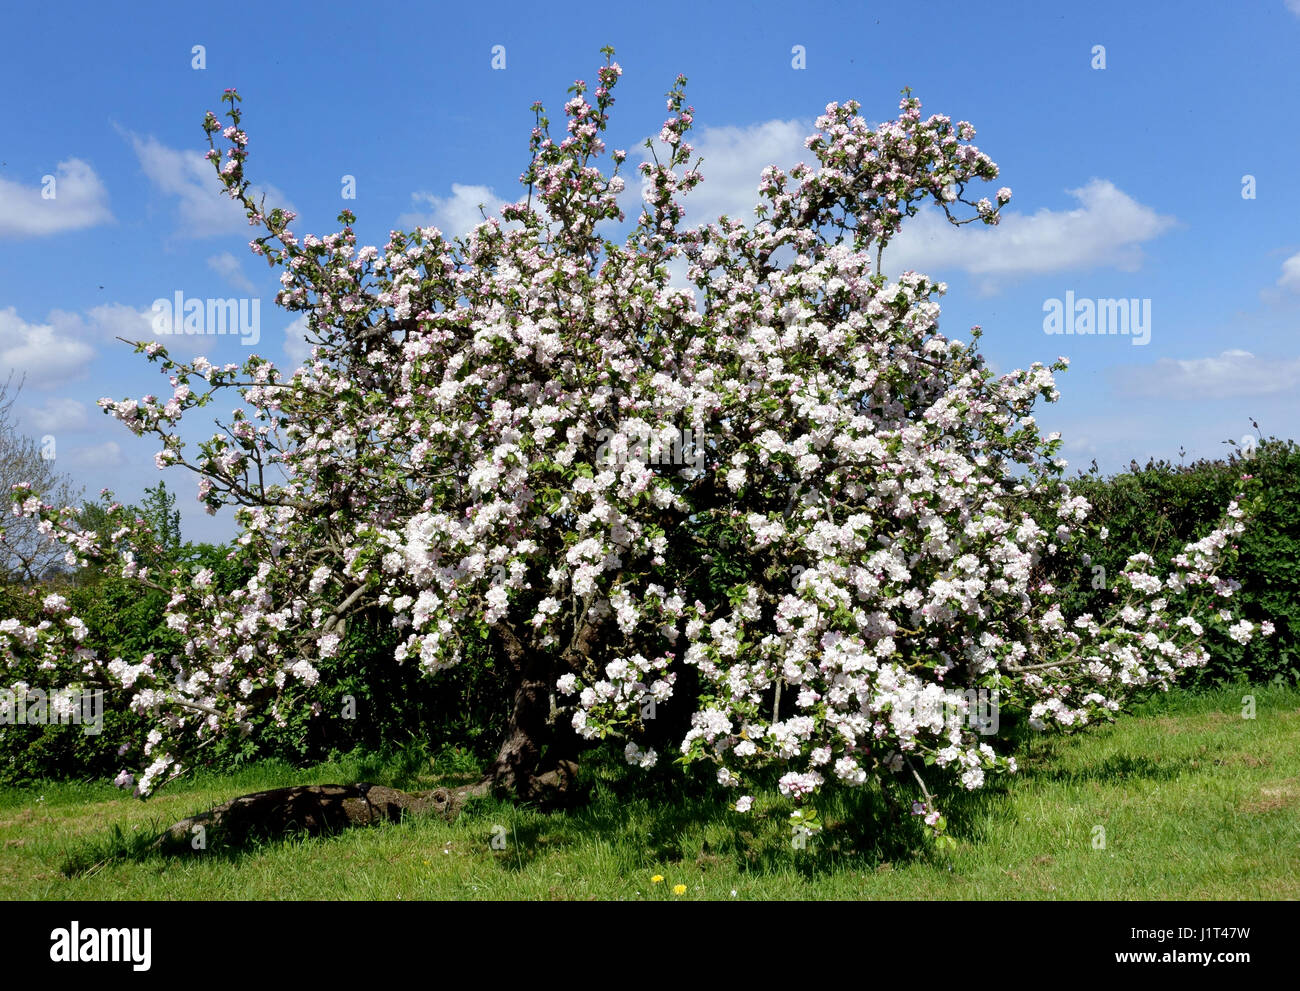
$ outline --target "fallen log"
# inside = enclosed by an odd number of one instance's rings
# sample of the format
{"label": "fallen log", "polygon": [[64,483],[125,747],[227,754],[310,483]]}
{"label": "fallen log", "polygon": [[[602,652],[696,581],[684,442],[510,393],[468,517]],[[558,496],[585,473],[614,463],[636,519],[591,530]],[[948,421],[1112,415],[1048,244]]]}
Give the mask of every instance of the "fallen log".
{"label": "fallen log", "polygon": [[[270,838],[296,834],[321,835],[353,827],[400,821],[405,816],[435,814],[447,819],[453,818],[467,799],[500,790],[489,778],[472,785],[410,793],[385,786],[368,784],[294,786],[241,795],[208,811],[181,820],[168,827],[152,844],[154,849],[175,853],[209,850],[217,846],[237,847],[256,837]],[[537,777],[528,797],[543,804],[562,805],[574,800],[578,765],[562,760],[553,770]]]}
{"label": "fallen log", "polygon": [[409,793],[386,786],[363,784],[298,786],[268,790],[240,796],[208,811],[183,819],[167,828],[154,843],[154,848],[172,852],[201,851],[219,845],[238,846],[253,838],[298,834],[319,835],[353,827],[398,821],[405,815],[437,814],[452,817],[473,788],[446,789]]}

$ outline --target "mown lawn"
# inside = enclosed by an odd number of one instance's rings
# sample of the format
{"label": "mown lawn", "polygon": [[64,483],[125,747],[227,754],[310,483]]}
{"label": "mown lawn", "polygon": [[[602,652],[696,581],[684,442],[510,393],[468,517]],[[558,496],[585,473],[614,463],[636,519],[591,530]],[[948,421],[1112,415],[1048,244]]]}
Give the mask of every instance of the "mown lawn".
{"label": "mown lawn", "polygon": [[[301,770],[266,764],[237,775],[199,777],[142,803],[107,785],[55,784],[0,792],[0,898],[11,899],[939,899],[1292,899],[1300,897],[1300,690],[1240,687],[1196,696],[1178,693],[1152,700],[1115,723],[1074,736],[1036,739],[1022,757],[1022,773],[1004,785],[973,795],[946,793],[957,849],[939,855],[925,844],[911,816],[894,817],[875,794],[833,804],[824,814],[830,828],[801,851],[791,846],[786,806],[743,816],[727,810],[711,787],[684,789],[661,778],[634,779],[607,769],[592,771],[592,800],[575,811],[546,813],[491,800],[471,805],[452,823],[429,817],[326,837],[280,839],[233,851],[215,849],[178,858],[142,853],[147,840],[166,824],[245,792],[283,785],[367,780],[412,788],[434,784],[426,769],[399,760],[377,765],[356,761]],[[1255,695],[1256,718],[1243,718],[1242,695]]]}

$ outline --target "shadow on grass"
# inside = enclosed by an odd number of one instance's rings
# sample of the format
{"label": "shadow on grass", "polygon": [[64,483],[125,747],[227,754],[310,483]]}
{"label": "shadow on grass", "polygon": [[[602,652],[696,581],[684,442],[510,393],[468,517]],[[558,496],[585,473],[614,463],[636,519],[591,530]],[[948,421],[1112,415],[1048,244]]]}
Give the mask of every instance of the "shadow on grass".
{"label": "shadow on grass", "polygon": [[119,862],[141,862],[155,857],[162,860],[162,855],[150,849],[164,825],[159,821],[137,831],[125,831],[120,824],[115,823],[103,834],[62,849],[59,871],[67,878],[89,878],[111,864]]}
{"label": "shadow on grass", "polygon": [[1174,779],[1188,773],[1194,773],[1200,768],[1196,758],[1190,755],[1176,756],[1153,756],[1138,754],[1115,754],[1098,763],[1079,768],[1041,768],[1031,772],[1033,777],[1046,782],[1090,782],[1121,784],[1127,780],[1165,781]]}
{"label": "shadow on grass", "polygon": [[[561,812],[495,798],[472,799],[461,812],[463,820],[486,837],[499,835],[498,845],[487,844],[497,868],[519,873],[551,852],[608,847],[623,872],[634,873],[651,864],[692,863],[702,868],[729,860],[742,872],[764,874],[794,870],[808,878],[843,869],[868,870],[915,861],[943,863],[920,816],[912,814],[910,793],[871,787],[829,797],[818,806],[825,828],[800,846],[789,822],[794,803],[779,801],[743,814],[732,810],[739,795],[702,773],[684,774],[670,767],[638,772],[597,751],[583,755],[580,786],[589,794],[588,802]],[[90,877],[112,863],[155,861],[161,865],[200,858],[234,862],[312,836],[328,840],[342,831],[253,833],[237,843],[214,832],[207,836],[203,850],[155,848],[154,842],[169,824],[160,822],[130,833],[115,824],[105,833],[63,851],[61,872],[68,877]],[[948,822],[948,833],[961,841],[980,842],[983,823],[1006,801],[1006,785],[996,779],[977,792],[939,784],[934,795]],[[429,786],[431,771],[427,756],[411,751],[398,761],[390,754],[338,762],[331,771],[400,787]],[[410,828],[408,822],[383,824],[377,828]],[[443,776],[439,784],[455,783]]]}
{"label": "shadow on grass", "polygon": [[1101,784],[1121,785],[1126,781],[1163,781],[1175,779],[1183,775],[1204,772],[1206,762],[1225,748],[1210,744],[1202,744],[1196,751],[1175,754],[1134,751],[1130,742],[1124,750],[1100,759],[1092,757],[1081,765],[1069,751],[1087,741],[1094,746],[1105,739],[1104,734],[1112,731],[1112,727],[1099,726],[1076,735],[1066,734],[1041,737],[1022,746],[1017,752],[1021,760],[1018,778],[1051,784],[1095,782]]}
{"label": "shadow on grass", "polygon": [[[466,755],[459,759],[432,754],[427,746],[417,741],[403,746],[394,746],[372,751],[357,751],[312,769],[316,776],[324,775],[332,780],[366,782],[383,785],[407,791],[426,789],[438,785],[452,787],[460,783],[469,783],[479,778],[477,767],[471,756]],[[305,783],[300,772],[287,783],[293,784]]]}
{"label": "shadow on grass", "polygon": [[[841,870],[867,870],[915,862],[943,865],[947,858],[936,850],[920,817],[911,813],[912,794],[873,787],[828,797],[819,807],[826,828],[800,849],[794,846],[789,817],[793,803],[772,803],[744,815],[731,810],[738,795],[704,774],[682,774],[669,767],[636,772],[611,756],[589,751],[582,759],[581,782],[590,791],[587,803],[563,812],[491,798],[469,802],[461,812],[463,825],[483,835],[491,862],[501,871],[522,872],[549,854],[561,852],[580,859],[584,851],[603,847],[626,877],[655,864],[694,864],[702,868],[728,861],[745,873],[798,873],[810,877]],[[1131,743],[1117,754],[1085,760],[1069,751],[1084,739],[1104,740],[1111,728],[1096,726],[1083,735],[1040,735],[1013,715],[1004,714],[999,748],[1017,755],[1022,767],[1016,778],[1050,784],[1081,782],[1122,785],[1127,781],[1163,781],[1206,770],[1205,750],[1177,755],[1134,752]],[[426,788],[435,783],[454,786],[475,779],[475,768],[459,756],[434,761],[422,747],[382,753],[356,754],[298,776],[371,781],[405,789]],[[126,832],[117,824],[99,836],[62,851],[64,875],[89,878],[114,862],[174,862],[176,857],[151,847],[167,824]],[[993,779],[973,793],[955,784],[930,783],[954,839],[976,844],[988,841],[984,830],[1002,818],[1009,802],[1007,779]],[[234,862],[296,839],[292,834],[253,836],[241,845],[210,844],[204,855]],[[491,846],[486,840],[498,823],[506,830],[504,846]],[[410,821],[379,826],[384,829],[411,829]]]}
{"label": "shadow on grass", "polygon": [[[561,812],[495,798],[472,799],[460,813],[473,830],[499,836],[499,846],[488,844],[497,869],[519,873],[550,853],[606,847],[613,851],[621,871],[631,875],[652,864],[693,863],[701,869],[730,860],[743,873],[768,874],[795,871],[808,878],[844,869],[873,870],[882,865],[928,860],[940,863],[920,816],[912,814],[905,798],[871,787],[828,798],[820,809],[825,829],[799,847],[788,818],[795,804],[778,802],[745,815],[732,810],[737,794],[701,774],[684,775],[665,770],[638,772],[597,754],[587,754],[581,769],[582,785],[590,791],[587,803]],[[60,871],[68,878],[89,878],[115,863],[172,863],[214,859],[233,864],[271,849],[317,837],[328,842],[344,830],[252,833],[238,843],[211,832],[199,850],[154,845],[169,823],[159,821],[129,832],[116,823],[104,833],[62,850]],[[934,794],[948,821],[951,836],[978,842],[979,824],[1004,797],[1005,786],[993,783],[979,792],[941,788]],[[393,782],[427,783],[428,764],[395,767],[391,761],[386,765],[358,763],[356,769]],[[376,827],[402,830],[412,825],[408,820]]]}
{"label": "shadow on grass", "polygon": [[[154,862],[161,866],[171,863],[216,860],[232,863],[258,855],[268,850],[318,839],[329,839],[355,829],[336,819],[309,829],[299,823],[287,828],[268,830],[251,827],[232,834],[218,827],[195,833],[188,843],[183,839],[167,842],[166,835],[170,823],[165,820],[154,820],[142,828],[128,832],[115,823],[104,833],[63,848],[60,852],[60,871],[66,878],[90,877],[112,864]],[[405,815],[401,822],[384,822],[381,826],[401,826],[406,820]]]}
{"label": "shadow on grass", "polygon": [[[300,771],[280,762],[269,762],[234,776],[201,775],[191,783],[207,788],[220,787],[231,794],[213,804],[260,791],[314,782],[320,778],[368,782],[406,790],[428,789],[436,785],[450,787],[471,783],[479,778],[475,768],[458,754],[433,758],[424,745],[413,745],[370,753],[354,753],[316,767]],[[61,850],[61,873],[68,877],[88,877],[115,862],[141,862],[153,860],[163,863],[200,856],[234,862],[280,844],[298,842],[309,838],[334,836],[348,828],[327,826],[311,830],[294,828],[269,832],[253,830],[237,839],[213,828],[196,843],[156,844],[171,822],[155,821],[147,827],[127,833],[116,823],[105,833]]]}
{"label": "shadow on grass", "polygon": [[551,820],[560,817],[560,813],[545,814],[544,822],[533,821],[515,823],[494,835],[500,837],[501,845],[493,850],[493,859],[500,868],[515,873],[520,873],[546,854],[572,847],[576,843],[567,828],[554,829]]}
{"label": "shadow on grass", "polygon": [[[494,858],[502,870],[521,871],[549,850],[603,847],[626,876],[659,864],[692,864],[701,868],[730,861],[742,873],[762,874],[796,872],[809,878],[847,869],[867,870],[914,861],[947,862],[936,850],[921,816],[912,814],[907,798],[870,787],[828,799],[818,808],[825,828],[801,845],[789,824],[794,802],[777,802],[744,814],[732,810],[739,793],[721,787],[707,777],[632,771],[590,754],[582,765],[583,784],[591,790],[589,802],[560,814],[489,798],[469,803],[463,812],[477,826],[511,820],[509,843]],[[995,782],[979,792],[942,788],[934,794],[949,823],[949,833],[959,839],[977,842],[982,838],[982,823],[1006,801],[1006,786]]]}

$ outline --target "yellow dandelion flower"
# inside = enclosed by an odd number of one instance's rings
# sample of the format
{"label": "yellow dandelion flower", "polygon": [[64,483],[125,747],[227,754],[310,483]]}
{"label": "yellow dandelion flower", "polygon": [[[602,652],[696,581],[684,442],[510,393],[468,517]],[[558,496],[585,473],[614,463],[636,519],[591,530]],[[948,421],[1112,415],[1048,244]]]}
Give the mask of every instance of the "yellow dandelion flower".
{"label": "yellow dandelion flower", "polygon": [[662,875],[656,874],[651,878],[652,884],[657,884],[663,882],[664,878]]}
{"label": "yellow dandelion flower", "polygon": [[684,884],[678,884],[673,887],[673,893],[677,895],[681,895],[685,893],[687,889]]}

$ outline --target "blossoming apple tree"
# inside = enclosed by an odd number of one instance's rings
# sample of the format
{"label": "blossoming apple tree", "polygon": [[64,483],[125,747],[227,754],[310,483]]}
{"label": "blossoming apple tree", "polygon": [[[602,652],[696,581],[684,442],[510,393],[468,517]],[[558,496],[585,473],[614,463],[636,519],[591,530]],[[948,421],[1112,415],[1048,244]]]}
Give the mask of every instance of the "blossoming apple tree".
{"label": "blossoming apple tree", "polygon": [[[882,254],[906,218],[929,201],[955,224],[994,224],[1011,191],[975,200],[969,186],[998,177],[968,123],[922,114],[919,100],[905,94],[897,119],[870,128],[854,102],[828,104],[807,144],[811,163],[763,170],[755,217],[684,227],[691,189],[703,179],[687,138],[694,119],[678,76],[658,142],[641,168],[644,209],[623,241],[605,235],[622,220],[624,150],[606,157],[603,138],[621,70],[608,49],[594,90],[575,82],[559,141],[539,103],[522,198],[456,240],[431,227],[393,235],[383,249],[356,246],[348,211],[337,234],[297,237],[291,214],[253,202],[245,174],[249,145],[235,91],[226,91],[228,127],[209,112],[204,122],[218,179],[261,231],[250,248],[282,273],[278,304],[307,314],[314,355],[292,371],[255,355],[240,366],[174,360],[158,342],[135,344],[168,377],[170,394],[99,403],[133,432],[158,438],[157,465],[189,468],[207,507],[235,506],[241,544],[260,564],[245,586],[222,595],[207,571],[151,575],[134,547],[150,537],[124,516],[116,532],[86,532],[35,493],[19,490],[14,508],[66,545],[69,564],[103,563],[171,595],[166,622],[186,638],[177,658],[103,656],[56,595],[40,624],[0,623],[0,649],[7,658],[37,655],[128,691],[134,710],[155,715],[136,786],[144,795],[194,762],[204,739],[246,728],[253,709],[305,704],[352,613],[381,607],[405,638],[387,663],[416,665],[432,676],[461,662],[467,638],[486,638],[510,680],[514,710],[488,781],[526,798],[537,793],[548,740],[613,741],[631,764],[707,763],[744,812],[763,781],[796,798],[899,776],[921,788],[930,824],[938,822],[925,781],[947,772],[972,789],[1015,764],[965,719],[970,688],[990,690],[1038,727],[1083,725],[1117,710],[1136,689],[1166,685],[1203,660],[1205,628],[1227,623],[1238,639],[1257,632],[1228,609],[1235,583],[1219,575],[1250,500],[1228,506],[1222,523],[1158,574],[1143,554],[1128,560],[1106,614],[1066,616],[1038,566],[1046,555],[1068,554],[1090,511],[1064,479],[1057,435],[1043,436],[1031,412],[1038,399],[1052,401],[1065,360],[995,376],[976,345],[940,333],[938,298],[947,287],[911,270],[887,279]],[[188,454],[176,431],[183,416],[233,391],[243,400],[219,432]],[[685,732],[651,744],[651,714],[676,712]],[[672,262],[686,266],[689,289],[672,283]],[[688,435],[697,456],[674,457]]]}

